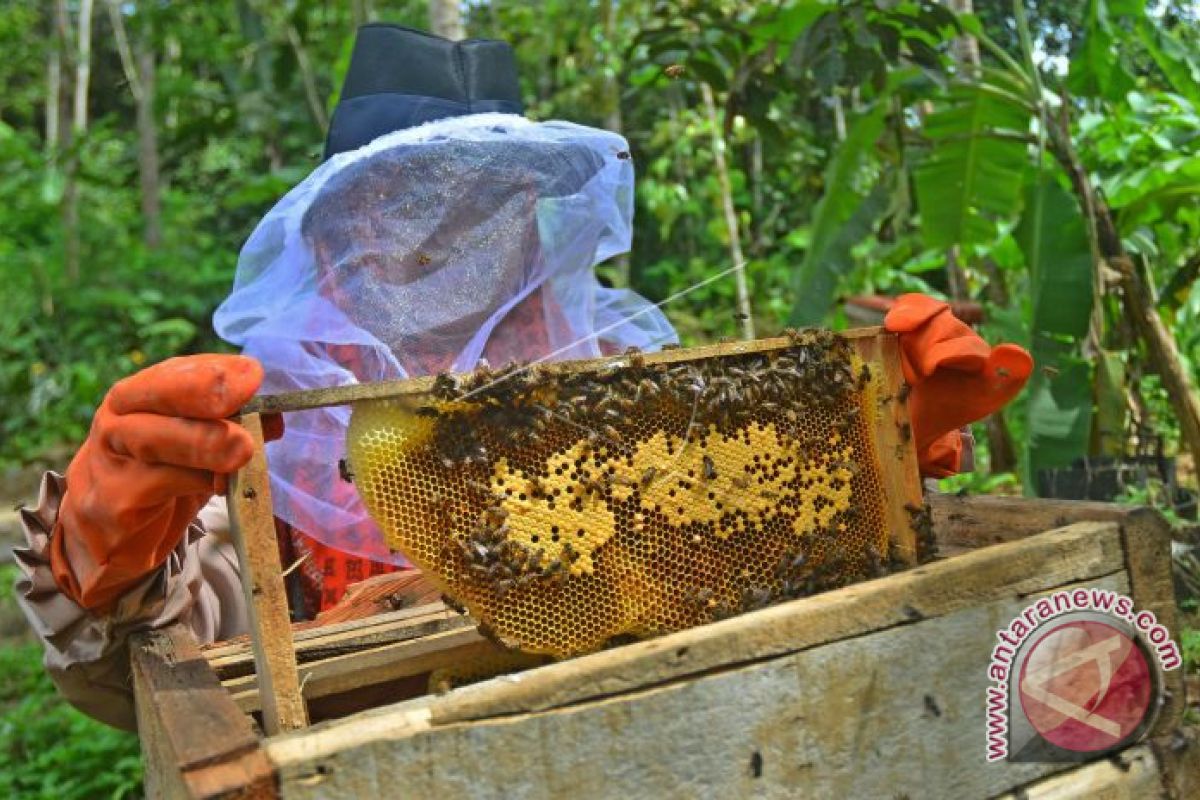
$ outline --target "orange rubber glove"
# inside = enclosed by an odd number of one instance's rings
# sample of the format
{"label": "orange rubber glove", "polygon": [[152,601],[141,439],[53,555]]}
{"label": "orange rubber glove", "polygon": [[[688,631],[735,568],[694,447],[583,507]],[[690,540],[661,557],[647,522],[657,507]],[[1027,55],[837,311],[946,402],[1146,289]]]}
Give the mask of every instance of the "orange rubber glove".
{"label": "orange rubber glove", "polygon": [[257,360],[229,355],[201,355],[169,359],[115,383],[95,414],[88,437],[66,470],[66,487],[51,540],[51,566],[58,587],[83,607],[93,610],[105,608],[165,561],[199,511],[224,484],[225,475],[240,468],[252,457],[253,441],[247,430],[227,419],[249,400],[261,384],[263,372]]}
{"label": "orange rubber glove", "polygon": [[985,417],[1003,407],[1021,391],[1032,370],[1033,362],[1028,352],[1014,344],[1002,344],[992,348],[968,326],[953,315],[948,304],[920,294],[907,294],[899,297],[884,321],[885,330],[899,335],[904,375],[911,388],[909,406],[912,428],[922,475],[929,477],[946,477],[958,472],[961,461],[961,427]]}

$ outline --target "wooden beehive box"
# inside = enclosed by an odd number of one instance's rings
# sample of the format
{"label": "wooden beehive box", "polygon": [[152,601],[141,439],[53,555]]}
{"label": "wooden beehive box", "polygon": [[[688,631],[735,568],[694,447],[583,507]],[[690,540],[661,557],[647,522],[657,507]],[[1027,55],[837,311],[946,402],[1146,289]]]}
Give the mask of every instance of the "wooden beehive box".
{"label": "wooden beehive box", "polygon": [[[1127,770],[1052,764],[988,765],[983,762],[985,669],[997,629],[1038,595],[1078,585],[1120,590],[1175,631],[1167,529],[1156,514],[1102,505],[1008,499],[932,497],[933,533],[945,557],[916,568],[656,638],[541,666],[505,653],[476,630],[472,621],[438,604],[295,633],[287,623],[262,452],[231,485],[231,501],[252,618],[252,641],[199,647],[183,627],[146,634],[131,649],[148,790],[154,796],[671,797],[723,796],[912,797],[987,797],[1020,790],[1084,797],[1115,787],[1137,797],[1147,788],[1185,792],[1198,747],[1141,746],[1126,752]],[[910,505],[920,496],[903,404],[894,402],[879,416],[877,442],[896,542],[914,552]],[[854,337],[859,349],[890,370],[889,387],[899,385],[894,339],[872,331]],[[1159,741],[1177,726],[1184,700],[1178,671],[1166,675],[1168,695],[1150,739]],[[440,673],[469,671],[474,665],[501,675],[439,694],[428,689]],[[358,400],[396,388],[356,386]],[[345,400],[313,394],[312,405]],[[1072,780],[1091,787],[1071,795]],[[250,414],[246,426],[257,433],[258,417]]]}

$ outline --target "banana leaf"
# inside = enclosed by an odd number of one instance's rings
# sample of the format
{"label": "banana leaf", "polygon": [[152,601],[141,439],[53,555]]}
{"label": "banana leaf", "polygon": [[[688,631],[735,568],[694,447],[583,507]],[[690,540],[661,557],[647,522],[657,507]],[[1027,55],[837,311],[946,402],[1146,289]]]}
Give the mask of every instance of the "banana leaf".
{"label": "banana leaf", "polygon": [[989,84],[964,84],[951,87],[945,100],[925,119],[924,134],[929,142],[929,150],[916,168],[914,178],[924,242],[930,249],[946,249],[956,245],[968,246],[994,241],[997,221],[1009,218],[1019,206],[1029,158],[1028,145],[1021,139],[1029,133],[1031,113],[1008,88]]}
{"label": "banana leaf", "polygon": [[1093,308],[1093,278],[1092,257],[1083,217],[1075,200],[1050,175],[1042,174],[1027,192],[1025,211],[1015,234],[1029,268],[1032,303],[1031,348],[1036,370],[1030,382],[1027,425],[1028,441],[1025,476],[1027,489],[1033,491],[1039,469],[1067,466],[1088,452],[1093,411],[1093,373],[1091,363],[1082,357],[1082,345],[1087,335]]}

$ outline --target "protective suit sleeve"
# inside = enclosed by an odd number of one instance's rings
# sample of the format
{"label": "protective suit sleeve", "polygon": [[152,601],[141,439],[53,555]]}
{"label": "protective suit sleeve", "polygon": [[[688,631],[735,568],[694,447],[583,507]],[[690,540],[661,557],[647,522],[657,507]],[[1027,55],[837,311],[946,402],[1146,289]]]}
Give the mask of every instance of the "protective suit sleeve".
{"label": "protective suit sleeve", "polygon": [[[124,591],[102,616],[88,611],[60,589],[51,570],[51,538],[65,488],[62,476],[48,472],[43,479],[38,506],[20,511],[27,546],[13,550],[20,571],[15,585],[17,599],[30,625],[44,646],[44,666],[66,699],[83,712],[110,725],[131,730],[136,726],[129,669],[128,638],[134,633],[180,623],[189,626],[199,642],[205,643],[238,635],[247,631],[247,616],[232,545],[198,519],[190,522],[172,549],[167,551],[162,562]],[[223,498],[216,498],[201,511],[201,518],[219,525],[226,517]]]}

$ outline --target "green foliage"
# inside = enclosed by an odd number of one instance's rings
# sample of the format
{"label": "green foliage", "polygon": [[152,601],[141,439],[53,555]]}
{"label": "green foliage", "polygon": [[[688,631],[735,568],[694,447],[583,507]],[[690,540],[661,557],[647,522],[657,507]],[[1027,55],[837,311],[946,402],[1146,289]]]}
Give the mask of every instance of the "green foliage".
{"label": "green foliage", "polygon": [[881,101],[850,124],[847,138],[828,165],[825,184],[828,188],[815,210],[804,259],[796,271],[792,323],[799,325],[812,325],[821,323],[833,306],[840,279],[854,268],[853,246],[868,236],[885,208],[890,194],[888,183],[879,181],[879,170],[875,167],[871,151],[883,130],[888,103]]}
{"label": "green foliage", "polygon": [[1200,630],[1194,629],[1182,629],[1180,636],[1180,641],[1185,670],[1191,673],[1200,673]]}
{"label": "green foliage", "polygon": [[41,646],[30,644],[0,647],[0,759],[0,795],[11,798],[44,798],[48,800],[91,800],[95,798],[131,798],[140,796],[142,771],[137,739],[134,735],[109,728],[82,715],[59,699],[41,664]]}
{"label": "green foliage", "polygon": [[1024,175],[1030,162],[1025,141],[1032,116],[1029,108],[1009,86],[970,83],[952,85],[944,99],[926,119],[922,134],[929,142],[929,152],[914,171],[914,181],[921,212],[922,235],[927,246],[940,248],[986,244],[996,239],[997,223],[1009,218],[1020,205]]}
{"label": "green foliage", "polygon": [[1090,363],[1078,356],[1092,317],[1093,276],[1092,255],[1077,202],[1052,177],[1043,175],[1041,180],[1029,187],[1024,212],[1016,233],[1027,263],[1032,299],[1031,353],[1039,367],[1029,385],[1028,475],[1033,477],[1039,469],[1067,466],[1078,457],[1087,454],[1092,414],[1092,373]]}
{"label": "green foliage", "polygon": [[[141,796],[141,765],[136,736],[111,729],[80,714],[60,699],[41,662],[42,650],[39,644],[23,642],[0,645],[0,796],[13,799],[78,800],[131,798]],[[0,566],[0,615],[18,614],[11,588],[16,577],[16,566]]]}

